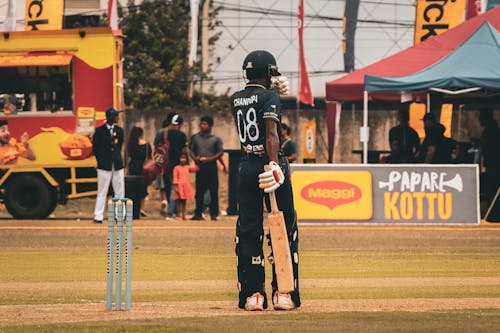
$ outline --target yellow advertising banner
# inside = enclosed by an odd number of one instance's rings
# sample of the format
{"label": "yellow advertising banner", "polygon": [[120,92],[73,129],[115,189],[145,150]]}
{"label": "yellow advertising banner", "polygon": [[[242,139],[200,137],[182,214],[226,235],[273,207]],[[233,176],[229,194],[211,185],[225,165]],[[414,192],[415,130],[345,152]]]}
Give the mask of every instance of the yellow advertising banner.
{"label": "yellow advertising banner", "polygon": [[296,171],[292,173],[292,178],[295,205],[299,220],[367,220],[371,218],[373,214],[372,181],[372,174],[368,171],[340,171],[336,170],[322,171],[309,170],[305,171]]}
{"label": "yellow advertising banner", "polygon": [[358,165],[336,164],[291,164],[291,176],[295,206],[299,223],[382,223],[453,224],[476,224],[480,223],[479,188],[479,165],[467,164],[442,165],[406,164],[372,164]]}
{"label": "yellow advertising banner", "polygon": [[[412,103],[409,110],[410,114],[410,125],[418,134],[420,139],[423,139],[425,136],[425,131],[422,119],[426,112],[426,105],[419,103]],[[445,126],[445,131],[444,135],[447,137],[452,137],[451,130],[453,104],[443,104],[441,110],[441,114],[439,122]]]}
{"label": "yellow advertising banner", "polygon": [[417,132],[420,139],[422,140],[425,136],[425,132],[424,125],[422,119],[426,112],[426,105],[421,103],[411,103],[409,109],[410,118],[409,121],[410,127],[411,127]]}
{"label": "yellow advertising banner", "polygon": [[25,31],[40,30],[62,30],[62,25],[64,10],[64,0],[26,0]]}
{"label": "yellow advertising banner", "polygon": [[440,123],[445,126],[445,131],[444,135],[447,137],[451,137],[452,115],[453,117],[453,104],[443,104],[442,106],[440,119]]}
{"label": "yellow advertising banner", "polygon": [[302,144],[301,146],[305,148],[302,150],[304,160],[305,159],[316,159],[316,122],[313,120],[308,120],[303,122],[302,131]]}
{"label": "yellow advertising banner", "polygon": [[464,22],[465,18],[466,0],[456,0],[452,1],[442,0],[417,0],[414,44],[417,44],[432,36],[437,35]]}

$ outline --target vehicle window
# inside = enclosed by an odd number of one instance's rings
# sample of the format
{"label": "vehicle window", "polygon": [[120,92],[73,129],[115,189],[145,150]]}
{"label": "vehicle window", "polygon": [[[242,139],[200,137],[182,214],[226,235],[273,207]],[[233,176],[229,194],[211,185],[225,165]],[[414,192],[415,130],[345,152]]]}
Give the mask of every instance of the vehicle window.
{"label": "vehicle window", "polygon": [[0,111],[7,115],[11,115],[23,112],[52,111],[50,112],[67,111],[73,110],[71,73],[69,66],[19,66],[17,67],[0,67],[0,101]]}

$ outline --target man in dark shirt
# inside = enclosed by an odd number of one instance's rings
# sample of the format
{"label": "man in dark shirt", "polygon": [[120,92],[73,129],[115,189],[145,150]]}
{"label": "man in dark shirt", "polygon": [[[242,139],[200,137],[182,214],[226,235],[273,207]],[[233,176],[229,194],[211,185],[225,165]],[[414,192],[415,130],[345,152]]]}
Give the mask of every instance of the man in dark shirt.
{"label": "man in dark shirt", "polygon": [[222,142],[220,138],[212,134],[212,129],[214,122],[212,117],[208,116],[203,116],[200,121],[200,127],[201,131],[191,137],[190,144],[190,150],[191,156],[195,162],[200,168],[196,175],[196,195],[195,193],[196,207],[192,220],[203,220],[202,214],[203,208],[203,200],[205,192],[209,189],[210,195],[210,204],[209,208],[212,221],[216,221],[219,213],[218,188],[218,177],[217,160],[222,156],[223,152]]}
{"label": "man in dark shirt", "polygon": [[423,163],[438,164],[446,164],[451,163],[451,153],[456,142],[453,140],[444,136],[445,129],[444,125],[436,122],[434,115],[427,112],[423,118],[426,135],[422,143],[419,155],[419,161]]}
{"label": "man in dark shirt", "polygon": [[500,129],[496,121],[493,117],[493,110],[489,108],[482,108],[480,111],[479,120],[481,125],[484,129],[481,136],[481,146],[483,158],[483,164],[485,169],[484,180],[485,187],[484,192],[485,197],[489,205],[500,185]]}
{"label": "man in dark shirt", "polygon": [[290,134],[291,130],[289,126],[285,123],[281,123],[281,148],[283,155],[288,161],[289,163],[293,163],[297,158],[297,146],[295,142],[291,139]]}
{"label": "man in dark shirt", "polygon": [[[154,141],[155,147],[164,143],[164,131],[167,131],[167,139],[170,145],[169,158],[169,165],[163,174],[163,181],[164,185],[163,190],[165,194],[168,204],[167,219],[172,218],[175,213],[176,208],[175,204],[175,200],[173,200],[173,191],[172,180],[174,167],[178,165],[181,153],[186,152],[186,147],[187,137],[180,129],[183,123],[183,119],[181,115],[176,113],[173,113],[166,116],[169,123],[167,127],[160,130],[157,134]],[[162,209],[166,208],[167,204],[165,201],[162,201]]]}
{"label": "man in dark shirt", "polygon": [[399,125],[391,128],[389,132],[389,141],[391,148],[391,163],[411,163],[415,162],[415,156],[420,147],[420,140],[416,131],[409,126],[409,114],[407,110],[398,110],[398,117]]}
{"label": "man in dark shirt", "polygon": [[116,124],[118,119],[119,113],[113,108],[109,108],[106,112],[106,123],[96,129],[93,138],[93,151],[97,161],[98,190],[94,212],[94,223],[102,223],[106,200],[110,183],[112,184],[115,198],[123,198],[125,193],[124,188],[124,165],[121,152],[123,143],[124,136],[123,129]]}

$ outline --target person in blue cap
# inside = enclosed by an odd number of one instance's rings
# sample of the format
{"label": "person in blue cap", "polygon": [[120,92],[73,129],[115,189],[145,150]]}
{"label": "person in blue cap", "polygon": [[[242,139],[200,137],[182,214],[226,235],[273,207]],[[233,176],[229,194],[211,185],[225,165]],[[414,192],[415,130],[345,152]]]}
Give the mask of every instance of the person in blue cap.
{"label": "person in blue cap", "polygon": [[106,123],[96,129],[93,138],[93,151],[97,161],[97,171],[98,185],[96,203],[94,213],[94,223],[102,223],[106,200],[110,183],[113,185],[114,197],[123,198],[125,193],[124,188],[124,165],[121,151],[124,138],[124,133],[122,128],[116,125],[119,115],[118,111],[113,108],[109,108],[106,112]]}

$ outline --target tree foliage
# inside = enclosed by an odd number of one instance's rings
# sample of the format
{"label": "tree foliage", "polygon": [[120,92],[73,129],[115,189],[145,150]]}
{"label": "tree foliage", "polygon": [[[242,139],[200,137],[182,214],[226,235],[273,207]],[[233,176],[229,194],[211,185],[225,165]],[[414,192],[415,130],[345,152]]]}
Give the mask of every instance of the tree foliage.
{"label": "tree foliage", "polygon": [[164,109],[169,106],[175,108],[186,104],[190,72],[187,62],[187,56],[189,51],[188,36],[190,18],[189,7],[189,0],[146,0],[136,7],[130,0],[127,8],[123,10],[123,19],[120,24],[125,36],[124,43],[124,52],[125,100],[129,108],[144,110]]}

